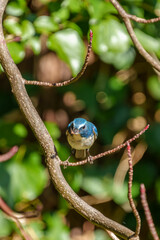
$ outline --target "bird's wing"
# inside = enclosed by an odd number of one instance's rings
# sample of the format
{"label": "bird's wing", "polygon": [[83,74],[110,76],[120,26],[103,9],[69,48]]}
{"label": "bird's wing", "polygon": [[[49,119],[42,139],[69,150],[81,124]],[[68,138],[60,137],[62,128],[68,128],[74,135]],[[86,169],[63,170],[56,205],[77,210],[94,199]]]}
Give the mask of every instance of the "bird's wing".
{"label": "bird's wing", "polygon": [[94,125],[93,127],[93,131],[95,139],[97,139],[98,135],[98,132],[96,127]]}

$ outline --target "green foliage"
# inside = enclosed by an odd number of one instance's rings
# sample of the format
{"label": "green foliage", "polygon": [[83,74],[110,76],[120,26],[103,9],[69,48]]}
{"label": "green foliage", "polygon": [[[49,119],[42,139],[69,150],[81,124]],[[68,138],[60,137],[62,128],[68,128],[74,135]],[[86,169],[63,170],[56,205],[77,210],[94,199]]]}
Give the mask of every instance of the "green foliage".
{"label": "green foliage", "polygon": [[[43,166],[40,163],[41,159],[39,153],[35,152],[30,153],[27,157],[22,160],[17,157],[22,153],[19,152],[18,156],[11,161],[3,164],[2,165],[0,169],[1,174],[0,172],[1,190],[1,195],[7,202],[10,206],[14,206],[15,203],[21,201],[22,199],[25,200],[31,200],[35,199],[38,195],[40,195],[44,188],[46,184],[47,180],[47,175],[45,171]],[[22,150],[20,149],[19,151],[23,151],[23,148]]]}
{"label": "green foliage", "polygon": [[[63,30],[51,35],[48,40],[48,48],[55,51],[58,54],[60,58],[66,62],[71,67],[73,74],[74,75],[75,75],[79,72],[81,67],[82,67],[82,59],[84,59],[84,45],[79,35],[75,30],[71,29],[67,29]],[[74,48],[74,52],[73,50]]]}
{"label": "green foliage", "polygon": [[15,63],[19,63],[24,59],[25,55],[25,53],[24,46],[19,44],[20,43],[14,42],[10,42],[12,43],[8,43],[7,46],[11,55],[11,56],[14,60]]}

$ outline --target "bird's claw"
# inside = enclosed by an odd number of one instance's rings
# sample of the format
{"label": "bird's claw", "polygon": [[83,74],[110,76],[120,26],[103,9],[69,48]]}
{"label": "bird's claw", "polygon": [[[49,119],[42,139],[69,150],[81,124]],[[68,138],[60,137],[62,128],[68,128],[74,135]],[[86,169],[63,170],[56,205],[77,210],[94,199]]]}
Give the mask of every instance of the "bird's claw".
{"label": "bird's claw", "polygon": [[87,159],[88,163],[93,164],[93,158],[90,154]]}
{"label": "bird's claw", "polygon": [[64,169],[66,169],[67,168],[69,164],[69,160],[68,159],[64,161],[63,164]]}

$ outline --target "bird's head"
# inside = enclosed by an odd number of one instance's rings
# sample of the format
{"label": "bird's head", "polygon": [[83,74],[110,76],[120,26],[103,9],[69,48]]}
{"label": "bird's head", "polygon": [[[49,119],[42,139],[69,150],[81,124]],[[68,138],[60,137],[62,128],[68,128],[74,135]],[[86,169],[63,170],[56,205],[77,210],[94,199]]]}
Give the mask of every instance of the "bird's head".
{"label": "bird's head", "polygon": [[77,118],[75,119],[69,124],[67,129],[70,134],[73,135],[78,135],[78,134],[82,137],[88,138],[89,137],[95,134],[96,136],[98,135],[96,127],[90,122],[89,122],[86,120],[82,118]]}

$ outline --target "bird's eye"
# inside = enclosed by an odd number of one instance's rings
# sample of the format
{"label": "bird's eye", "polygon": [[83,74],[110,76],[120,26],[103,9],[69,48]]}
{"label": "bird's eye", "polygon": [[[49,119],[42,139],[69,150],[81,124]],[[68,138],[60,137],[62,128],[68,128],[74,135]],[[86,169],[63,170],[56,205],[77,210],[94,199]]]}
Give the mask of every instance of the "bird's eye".
{"label": "bird's eye", "polygon": [[82,128],[83,129],[87,128],[86,127],[85,124]]}

